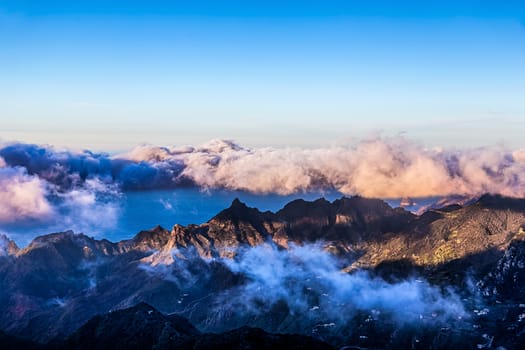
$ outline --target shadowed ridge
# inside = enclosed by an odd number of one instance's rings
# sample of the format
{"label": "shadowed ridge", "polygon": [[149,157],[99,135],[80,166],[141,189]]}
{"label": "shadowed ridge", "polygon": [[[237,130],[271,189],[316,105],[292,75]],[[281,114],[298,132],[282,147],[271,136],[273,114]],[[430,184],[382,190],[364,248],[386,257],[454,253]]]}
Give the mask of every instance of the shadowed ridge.
{"label": "shadowed ridge", "polygon": [[388,232],[399,232],[415,219],[415,215],[401,208],[394,209],[385,202],[378,199],[372,199],[355,196],[350,198],[343,197],[331,203],[323,198],[312,201],[296,200],[289,203],[276,213],[277,217],[285,223],[287,236],[296,241],[315,241],[319,240],[343,242],[355,242]]}
{"label": "shadowed ridge", "polygon": [[[416,215],[402,208],[393,208],[383,200],[363,197],[359,196],[355,196],[350,198],[344,197],[333,202],[336,218],[336,223],[343,221],[342,218],[349,218],[354,224],[355,229],[373,233],[398,232],[405,228],[411,222],[416,219]],[[338,215],[341,219],[337,219]]]}
{"label": "shadowed ridge", "polygon": [[129,308],[115,311],[103,315],[95,316],[74,333],[63,343],[53,344],[58,349],[150,349],[168,349],[172,348],[183,349],[307,349],[333,349],[330,345],[308,336],[289,334],[272,334],[258,328],[243,327],[226,332],[214,334],[210,333],[202,334],[185,318],[174,315],[164,315],[151,306],[143,302]]}
{"label": "shadowed ridge", "polygon": [[292,201],[288,203],[281,209],[275,214],[281,219],[288,222],[292,222],[304,217],[317,218],[329,218],[332,210],[330,202],[324,198],[320,198],[314,201],[306,201],[302,199],[297,199]]}
{"label": "shadowed ridge", "polygon": [[34,258],[35,256],[46,252],[50,254],[61,256],[64,260],[69,260],[72,258],[76,258],[79,252],[81,257],[86,258],[92,258],[119,253],[117,244],[104,240],[97,240],[82,233],[75,233],[70,230],[64,232],[60,232],[39,236],[32,240],[27,247],[20,249],[17,253],[17,257],[21,258],[25,256]]}
{"label": "shadowed ridge", "polygon": [[489,194],[484,194],[474,203],[488,209],[496,209],[511,210],[516,211],[525,212],[525,199],[521,198],[504,197],[500,195],[496,194],[497,195]]}
{"label": "shadowed ridge", "polygon": [[312,201],[307,201],[300,199],[295,200],[287,204],[275,214],[284,225],[284,231],[278,235],[279,241],[284,242],[289,240],[300,243],[303,242],[310,242],[327,239],[326,232],[335,222],[335,218],[333,214],[333,209],[331,203],[323,198]]}
{"label": "shadowed ridge", "polygon": [[161,313],[148,304],[142,302],[132,307],[115,311],[94,317],[76,331],[66,340],[64,348],[71,349],[146,349],[157,348],[161,349],[176,348],[177,344],[193,336],[200,335],[199,331],[184,318],[175,315],[167,316]]}
{"label": "shadowed ridge", "polygon": [[76,251],[81,250],[84,257],[92,257],[112,255],[117,254],[121,252],[117,243],[113,243],[105,239],[99,240],[81,233],[75,233],[69,229],[68,231],[53,233],[36,237],[30,242],[28,246],[17,251],[16,256],[21,257],[25,255],[30,255],[43,251],[53,251],[62,256],[66,257],[72,254],[76,254]]}

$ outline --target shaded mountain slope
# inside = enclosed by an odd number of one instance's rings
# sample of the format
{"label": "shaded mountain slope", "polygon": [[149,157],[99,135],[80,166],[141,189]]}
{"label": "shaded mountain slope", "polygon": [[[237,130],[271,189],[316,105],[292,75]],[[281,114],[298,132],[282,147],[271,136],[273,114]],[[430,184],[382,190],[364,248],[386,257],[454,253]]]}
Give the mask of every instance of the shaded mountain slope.
{"label": "shaded mountain slope", "polygon": [[271,334],[257,328],[244,327],[222,333],[201,333],[184,318],[174,315],[164,315],[146,303],[141,303],[132,307],[96,316],[91,319],[66,339],[52,341],[46,344],[40,344],[5,334],[0,332],[0,348],[7,350],[24,349],[33,350],[62,350],[73,349],[77,350],[88,349],[108,350],[129,349],[186,349],[190,350],[211,349],[268,349],[272,348],[281,349],[334,349],[330,345],[308,336],[285,334]]}

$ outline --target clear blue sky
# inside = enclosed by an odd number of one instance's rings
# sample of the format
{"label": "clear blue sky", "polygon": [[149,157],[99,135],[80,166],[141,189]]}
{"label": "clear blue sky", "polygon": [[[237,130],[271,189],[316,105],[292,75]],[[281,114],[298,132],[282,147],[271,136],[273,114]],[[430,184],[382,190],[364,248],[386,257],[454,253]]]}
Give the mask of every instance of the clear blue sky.
{"label": "clear blue sky", "polygon": [[139,1],[0,1],[0,139],[44,143],[112,151],[123,150],[143,142],[158,144],[197,144],[213,138],[230,138],[249,146],[316,146],[363,137],[379,132],[389,135],[401,133],[431,145],[454,146],[475,146],[500,143],[516,148],[525,146],[525,1]]}

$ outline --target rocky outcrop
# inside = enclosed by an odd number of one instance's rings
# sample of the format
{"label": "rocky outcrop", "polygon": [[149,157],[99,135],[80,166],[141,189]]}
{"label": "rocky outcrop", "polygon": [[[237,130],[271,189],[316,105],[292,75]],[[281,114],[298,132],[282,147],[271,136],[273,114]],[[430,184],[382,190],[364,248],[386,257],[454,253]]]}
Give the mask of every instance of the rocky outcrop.
{"label": "rocky outcrop", "polygon": [[15,255],[19,250],[19,249],[15,242],[10,239],[6,236],[2,234],[0,234],[0,258]]}

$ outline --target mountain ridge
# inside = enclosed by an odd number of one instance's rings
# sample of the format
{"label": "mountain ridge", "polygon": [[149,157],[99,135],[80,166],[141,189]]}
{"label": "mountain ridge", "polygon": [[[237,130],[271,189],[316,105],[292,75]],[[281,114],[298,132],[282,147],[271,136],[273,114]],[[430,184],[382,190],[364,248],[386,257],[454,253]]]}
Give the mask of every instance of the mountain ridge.
{"label": "mountain ridge", "polygon": [[[519,242],[525,240],[525,200],[509,199],[499,196],[483,196],[477,201],[463,206],[457,205],[430,210],[419,217],[400,208],[392,208],[383,201],[358,197],[341,199],[331,202],[321,199],[310,202],[299,200],[289,203],[277,212],[262,212],[237,200],[203,225],[175,225],[169,230],[159,226],[137,233],[133,238],[117,242],[96,239],[69,231],[36,237],[26,248],[18,249],[5,237],[3,247],[10,247],[0,259],[0,330],[44,343],[52,339],[65,339],[94,315],[147,302],[164,313],[175,313],[187,317],[199,329],[222,332],[246,325],[262,328],[271,332],[302,332],[308,328],[318,338],[337,346],[346,344],[340,338],[344,332],[356,332],[337,328],[319,334],[319,325],[333,323],[313,317],[311,324],[303,325],[287,304],[278,301],[260,316],[236,314],[233,309],[221,308],[220,296],[226,293],[236,293],[254,280],[245,272],[232,269],[249,249],[267,249],[280,259],[280,252],[295,252],[298,247],[313,244],[337,259],[342,271],[350,275],[364,270],[388,281],[407,280],[420,276],[439,288],[454,288],[469,294],[469,279],[474,279],[486,303],[499,310],[494,300],[510,305],[525,303],[520,297],[520,287],[513,285],[513,276],[520,273],[525,253]],[[306,286],[302,290],[314,311],[322,294],[312,294]],[[354,334],[352,344],[371,345],[366,341]],[[272,266],[273,262],[263,260],[262,265]],[[390,325],[380,332],[392,332]]]}

